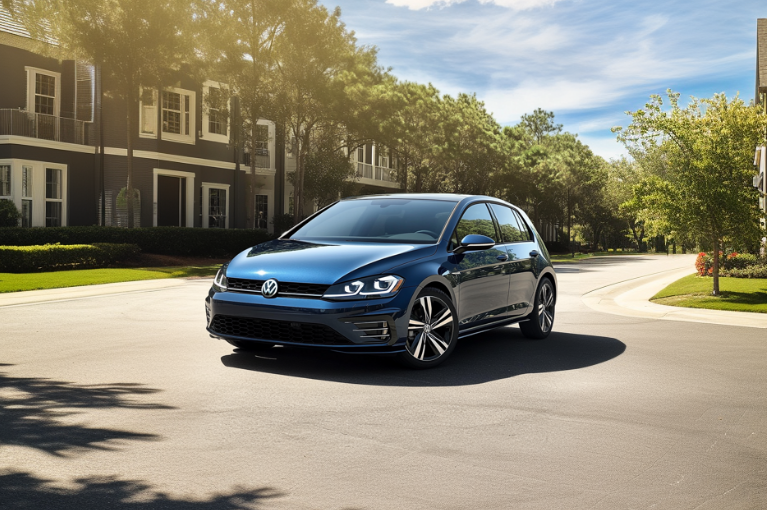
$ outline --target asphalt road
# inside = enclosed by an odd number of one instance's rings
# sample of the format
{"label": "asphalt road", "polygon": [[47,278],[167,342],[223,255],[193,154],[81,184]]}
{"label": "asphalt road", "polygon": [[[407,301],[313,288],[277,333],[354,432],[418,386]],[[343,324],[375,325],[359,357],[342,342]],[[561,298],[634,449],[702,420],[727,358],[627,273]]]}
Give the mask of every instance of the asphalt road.
{"label": "asphalt road", "polygon": [[262,357],[235,353],[229,345],[209,338],[204,329],[203,299],[210,282],[198,281],[163,290],[0,308],[0,508],[70,509],[305,509],[767,509],[767,339],[763,329],[640,319],[599,313],[583,305],[581,294],[610,283],[679,266],[683,259],[670,257],[622,257],[559,268],[560,293],[554,333],[546,341],[525,341],[515,326],[464,340],[445,364],[431,371],[409,371],[380,358],[299,352],[279,348]]}

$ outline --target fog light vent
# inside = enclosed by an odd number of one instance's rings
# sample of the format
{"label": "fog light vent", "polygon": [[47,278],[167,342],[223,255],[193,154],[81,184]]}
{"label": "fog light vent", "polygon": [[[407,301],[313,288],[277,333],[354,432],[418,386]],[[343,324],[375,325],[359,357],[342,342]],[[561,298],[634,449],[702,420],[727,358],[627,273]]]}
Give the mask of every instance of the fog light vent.
{"label": "fog light vent", "polygon": [[358,328],[353,331],[362,333],[361,338],[366,338],[375,339],[384,342],[388,342],[391,336],[388,323],[385,321],[372,321],[368,322],[354,322],[353,324]]}

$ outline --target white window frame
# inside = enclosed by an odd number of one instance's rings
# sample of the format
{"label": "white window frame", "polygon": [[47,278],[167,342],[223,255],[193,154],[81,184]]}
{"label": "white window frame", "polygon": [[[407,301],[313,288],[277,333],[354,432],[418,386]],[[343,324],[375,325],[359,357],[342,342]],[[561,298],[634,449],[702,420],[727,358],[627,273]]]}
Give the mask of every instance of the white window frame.
{"label": "white window frame", "polygon": [[[209,128],[210,114],[210,108],[206,106],[203,108],[202,115],[202,138],[210,141],[228,144],[230,140],[229,139],[231,120],[229,115],[226,120],[226,133],[222,134],[214,133],[210,132]],[[228,90],[228,85],[219,82],[208,80],[203,83],[203,98],[208,96],[211,88],[215,88],[223,90]],[[231,113],[231,103],[229,110]]]}
{"label": "white window frame", "polygon": [[[275,212],[274,207],[274,189],[262,189],[256,194],[267,196],[267,228],[266,230],[270,233],[274,233],[274,226],[273,221]],[[255,198],[253,204],[254,209],[253,213],[255,216]]]}
{"label": "white window frame", "polygon": [[[46,211],[46,202],[51,201],[62,202],[61,226],[68,226],[68,165],[64,164],[24,159],[0,159],[0,165],[11,165],[11,200],[21,212],[22,206],[22,200],[32,200],[32,227],[45,227]],[[61,199],[46,199],[46,168],[57,169],[61,171]],[[22,173],[25,166],[31,168],[32,193],[30,197],[22,197]]]}
{"label": "white window frame", "polygon": [[[162,140],[174,141],[180,143],[195,144],[196,134],[196,93],[190,90],[167,87],[160,92],[158,105],[160,114],[159,117],[159,134]],[[180,134],[163,132],[162,113],[164,111],[162,103],[162,93],[169,92],[181,95],[181,127],[185,126],[185,119],[184,115],[188,115],[190,130],[189,134]],[[184,111],[185,106],[183,96],[190,95],[190,106],[188,114]]]}
{"label": "white window frame", "polygon": [[26,66],[25,69],[27,76],[27,96],[26,111],[30,113],[35,113],[35,99],[36,75],[40,74],[54,77],[56,81],[55,86],[54,109],[53,117],[60,117],[61,84],[61,73],[33,67]]}
{"label": "white window frame", "polygon": [[159,130],[158,128],[159,124],[159,97],[157,89],[151,89],[154,104],[153,111],[153,123],[154,133],[143,132],[143,128],[145,119],[145,113],[143,102],[143,91],[150,89],[145,87],[139,91],[139,124],[138,122],[139,137],[144,138],[157,139]]}
{"label": "white window frame", "polygon": [[[272,174],[276,173],[275,160],[275,146],[276,124],[272,121],[264,119],[258,119],[256,125],[263,125],[267,126],[268,139],[267,144],[269,155],[269,168],[256,167],[256,172],[260,174]],[[241,165],[241,170],[247,172],[250,170],[249,165]],[[245,135],[250,136],[250,131]],[[246,148],[244,152],[249,152]]]}
{"label": "white window frame", "polygon": [[158,182],[158,176],[161,175],[173,177],[181,177],[186,178],[186,209],[185,214],[186,220],[185,224],[187,228],[194,228],[194,193],[195,187],[194,185],[195,173],[157,168],[153,168],[153,226],[157,226]]}
{"label": "white window frame", "polygon": [[226,191],[226,204],[225,208],[226,212],[225,221],[225,228],[228,229],[229,225],[230,194],[230,185],[221,183],[208,183],[205,182],[201,183],[202,191],[201,207],[202,217],[202,228],[210,228],[209,223],[209,206],[210,204],[209,189],[217,189]]}

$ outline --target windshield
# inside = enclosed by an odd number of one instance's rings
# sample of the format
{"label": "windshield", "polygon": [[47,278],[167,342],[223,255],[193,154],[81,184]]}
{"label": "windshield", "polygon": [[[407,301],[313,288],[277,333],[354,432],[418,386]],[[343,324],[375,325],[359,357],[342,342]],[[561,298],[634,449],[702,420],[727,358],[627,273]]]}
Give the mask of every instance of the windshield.
{"label": "windshield", "polygon": [[390,242],[424,244],[435,243],[438,239],[457,202],[432,200],[416,200],[393,198],[377,199],[349,200],[336,203],[303,226],[290,237],[294,239],[375,242]]}

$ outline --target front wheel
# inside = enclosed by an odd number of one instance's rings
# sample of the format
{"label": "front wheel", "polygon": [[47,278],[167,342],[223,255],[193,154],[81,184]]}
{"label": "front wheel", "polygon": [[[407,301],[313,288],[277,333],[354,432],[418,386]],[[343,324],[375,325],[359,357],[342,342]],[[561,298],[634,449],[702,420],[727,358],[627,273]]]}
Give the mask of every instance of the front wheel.
{"label": "front wheel", "polygon": [[555,312],[555,296],[553,284],[548,278],[543,278],[537,290],[533,310],[524,322],[519,323],[520,330],[525,337],[532,339],[544,339],[549,335],[553,327]]}
{"label": "front wheel", "polygon": [[458,326],[456,309],[447,294],[437,289],[431,288],[425,288],[419,295],[411,311],[405,352],[400,354],[400,360],[408,367],[421,369],[433,367],[443,362],[451,353],[457,344]]}

